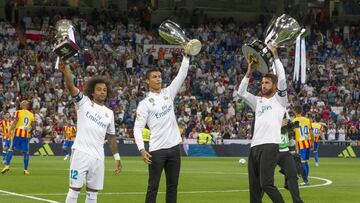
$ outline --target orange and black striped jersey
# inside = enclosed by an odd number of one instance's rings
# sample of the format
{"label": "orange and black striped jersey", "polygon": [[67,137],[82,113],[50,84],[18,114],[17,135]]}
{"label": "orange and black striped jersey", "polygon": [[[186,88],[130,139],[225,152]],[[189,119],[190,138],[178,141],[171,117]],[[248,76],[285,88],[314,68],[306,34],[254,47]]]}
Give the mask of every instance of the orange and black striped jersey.
{"label": "orange and black striped jersey", "polygon": [[5,139],[10,139],[11,135],[10,134],[10,130],[12,123],[12,121],[8,121],[2,120],[4,121],[0,121],[0,127],[2,131],[2,138]]}
{"label": "orange and black striped jersey", "polygon": [[34,114],[27,110],[19,110],[15,112],[15,114],[14,119],[18,119],[16,124],[14,136],[27,138],[30,136],[29,133],[29,132],[31,128],[31,124],[34,120]]}
{"label": "orange and black striped jersey", "polygon": [[74,126],[64,126],[65,136],[65,140],[70,141],[74,141],[76,133],[76,127]]}

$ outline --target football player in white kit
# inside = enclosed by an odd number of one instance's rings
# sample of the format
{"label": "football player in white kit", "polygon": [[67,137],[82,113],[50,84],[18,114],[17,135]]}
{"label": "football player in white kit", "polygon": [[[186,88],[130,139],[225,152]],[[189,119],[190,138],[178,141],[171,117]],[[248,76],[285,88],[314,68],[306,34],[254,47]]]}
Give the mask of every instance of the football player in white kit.
{"label": "football player in white kit", "polygon": [[[145,98],[138,104],[136,118],[134,128],[134,135],[138,148],[145,163],[149,164],[149,175],[147,193],[145,203],[155,203],[162,171],[165,170],[166,180],[166,203],[177,203],[177,189],[181,163],[180,152],[180,147],[181,137],[175,114],[174,105],[174,100],[187,75],[190,57],[184,56],[178,74],[167,88],[162,88],[161,70],[158,68],[149,69],[146,73],[146,82],[149,88],[149,92]],[[145,150],[142,134],[142,130],[146,125],[150,128],[151,134],[149,144],[149,152]],[[185,53],[187,53],[187,47],[185,47]]]}
{"label": "football player in white kit", "polygon": [[286,79],[285,72],[282,63],[278,57],[276,44],[269,44],[267,45],[273,54],[274,58],[274,67],[277,74],[265,74],[262,79],[261,84],[261,96],[256,96],[247,91],[249,80],[255,68],[255,61],[249,57],[246,59],[248,64],[248,69],[245,76],[242,80],[238,90],[238,94],[251,108],[255,113],[255,120],[254,129],[248,161],[248,172],[250,195],[250,203],[261,203],[264,192],[268,195],[273,202],[280,203],[284,202],[283,198],[281,194],[274,184],[274,173],[277,162],[277,156],[279,152],[279,145],[281,142],[281,127],[284,114],[288,105]]}
{"label": "football player in white kit", "polygon": [[69,190],[66,199],[66,203],[76,203],[81,189],[85,183],[86,187],[86,203],[96,203],[98,190],[103,190],[104,174],[104,145],[105,139],[107,139],[109,147],[113,154],[115,159],[115,175],[121,172],[122,166],[118,152],[115,134],[114,117],[113,111],[105,106],[105,102],[111,92],[110,87],[110,82],[105,78],[97,76],[90,79],[85,86],[84,94],[75,87],[72,78],[72,73],[68,65],[60,65],[59,68],[63,75],[66,87],[75,101],[77,113],[77,131],[75,140],[72,149],[73,149],[70,166],[70,181]]}

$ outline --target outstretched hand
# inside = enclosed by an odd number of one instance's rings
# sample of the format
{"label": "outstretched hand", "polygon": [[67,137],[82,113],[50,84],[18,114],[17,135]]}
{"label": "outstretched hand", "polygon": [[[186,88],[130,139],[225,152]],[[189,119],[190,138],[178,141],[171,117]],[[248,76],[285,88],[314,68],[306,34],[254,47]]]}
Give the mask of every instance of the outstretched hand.
{"label": "outstretched hand", "polygon": [[273,54],[273,56],[275,59],[278,58],[278,54],[277,49],[278,48],[277,44],[273,43],[268,43],[267,46],[271,51]]}
{"label": "outstretched hand", "polygon": [[67,68],[68,68],[66,64],[64,63],[59,63],[59,66],[58,67],[60,72],[64,74]]}
{"label": "outstretched hand", "polygon": [[190,52],[188,45],[186,44],[182,44],[181,46],[184,50],[185,57],[186,56],[190,55],[189,54],[189,50]]}
{"label": "outstretched hand", "polygon": [[255,65],[256,63],[254,59],[251,59],[253,58],[249,55],[247,56],[245,56],[246,62],[247,60],[248,68],[247,75],[250,75],[255,69]]}

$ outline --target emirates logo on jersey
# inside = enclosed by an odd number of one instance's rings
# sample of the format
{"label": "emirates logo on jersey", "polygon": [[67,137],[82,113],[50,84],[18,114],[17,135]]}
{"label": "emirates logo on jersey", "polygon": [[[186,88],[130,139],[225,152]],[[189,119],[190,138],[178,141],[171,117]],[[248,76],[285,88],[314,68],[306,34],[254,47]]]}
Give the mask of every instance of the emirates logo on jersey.
{"label": "emirates logo on jersey", "polygon": [[163,97],[165,101],[166,100],[169,98],[166,96]]}
{"label": "emirates logo on jersey", "polygon": [[163,117],[164,116],[172,110],[172,106],[171,105],[167,107],[166,105],[162,107],[162,109],[163,111],[159,113],[155,113],[155,117],[158,119]]}
{"label": "emirates logo on jersey", "polygon": [[264,114],[267,110],[268,111],[272,109],[272,106],[270,105],[264,105],[266,106],[261,106],[260,110],[257,112],[257,116],[258,115]]}

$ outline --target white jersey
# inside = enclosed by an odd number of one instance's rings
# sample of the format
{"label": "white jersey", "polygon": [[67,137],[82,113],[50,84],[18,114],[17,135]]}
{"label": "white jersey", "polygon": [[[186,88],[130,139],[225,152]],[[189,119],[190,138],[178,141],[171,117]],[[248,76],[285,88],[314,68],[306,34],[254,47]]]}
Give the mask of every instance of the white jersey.
{"label": "white jersey", "polygon": [[263,97],[257,96],[247,92],[247,86],[250,78],[244,77],[239,87],[238,93],[241,98],[255,111],[255,123],[253,136],[251,146],[252,147],[257,145],[273,143],[276,144],[281,144],[281,130],[282,122],[288,103],[286,90],[286,86],[285,73],[282,65],[279,59],[275,59],[275,65],[276,71],[278,78],[278,86],[279,91],[272,97],[268,99]]}
{"label": "white jersey", "polygon": [[77,120],[77,130],[76,137],[74,142],[73,149],[81,151],[101,160],[105,159],[104,158],[104,144],[106,133],[110,134],[115,135],[114,115],[112,110],[105,106],[101,106],[91,101],[89,97],[85,96],[80,93],[76,98]]}
{"label": "white jersey", "polygon": [[146,98],[142,100],[139,104],[137,108],[137,113],[134,128],[134,136],[139,150],[144,149],[144,145],[142,135],[142,130],[145,126],[147,124],[151,132],[149,143],[149,151],[155,151],[161,149],[167,149],[177,145],[181,142],[181,137],[175,114],[174,107],[174,100],[178,91],[181,87],[187,75],[189,64],[189,58],[184,56],[180,69],[178,74],[172,82],[167,88],[163,89],[158,93],[149,92]]}

